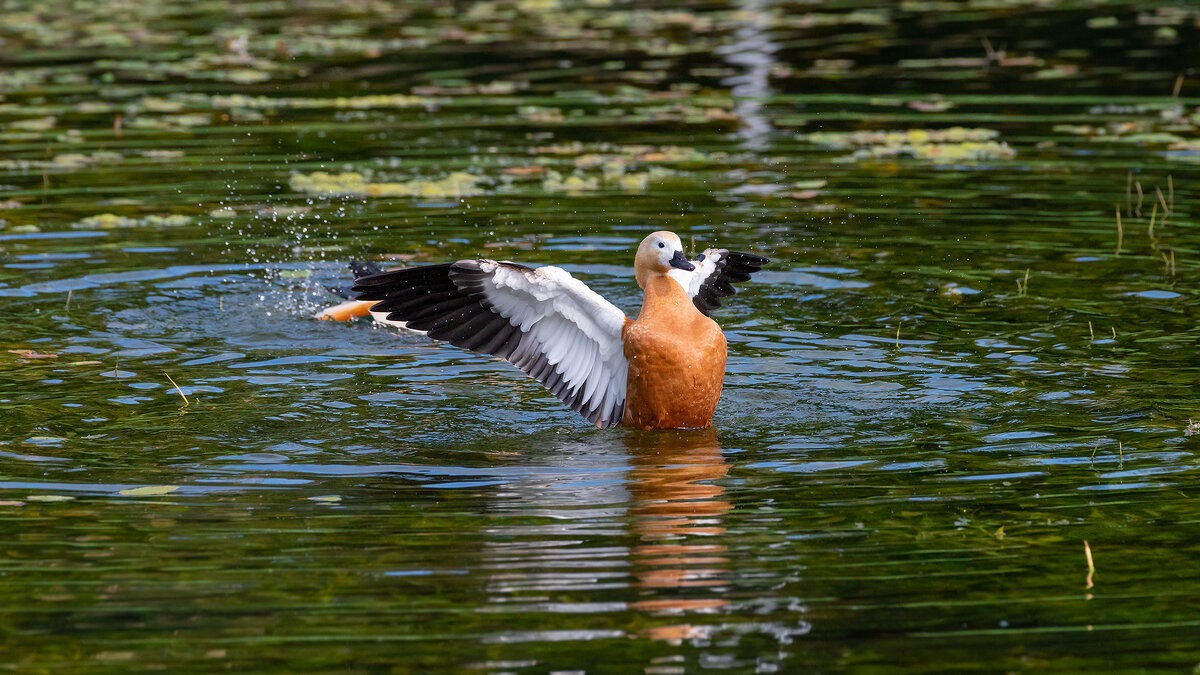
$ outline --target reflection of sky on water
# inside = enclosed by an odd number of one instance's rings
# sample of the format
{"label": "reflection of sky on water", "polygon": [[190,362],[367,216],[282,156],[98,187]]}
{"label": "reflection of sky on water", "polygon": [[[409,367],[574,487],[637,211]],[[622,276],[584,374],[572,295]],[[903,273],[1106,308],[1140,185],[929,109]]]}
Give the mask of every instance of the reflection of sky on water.
{"label": "reflection of sky on water", "polygon": [[769,29],[771,25],[770,16],[764,12],[765,0],[742,0],[740,4],[741,18],[735,30],[733,42],[716,50],[725,61],[742,71],[736,75],[725,78],[722,83],[736,100],[734,111],[742,120],[737,134],[743,138],[745,148],[760,151],[766,147],[773,128],[769,118],[763,113],[764,99],[770,95],[769,74],[774,61],[773,55],[778,47],[770,41]]}

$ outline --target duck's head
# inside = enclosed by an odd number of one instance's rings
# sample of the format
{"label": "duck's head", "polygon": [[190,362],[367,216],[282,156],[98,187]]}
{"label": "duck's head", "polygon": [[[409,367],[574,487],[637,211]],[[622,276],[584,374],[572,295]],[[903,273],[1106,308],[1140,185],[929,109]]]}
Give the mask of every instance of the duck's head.
{"label": "duck's head", "polygon": [[635,259],[635,273],[639,286],[644,288],[650,276],[656,274],[666,274],[672,267],[690,272],[696,268],[686,259],[680,238],[674,233],[667,231],[658,231],[647,236],[640,244]]}

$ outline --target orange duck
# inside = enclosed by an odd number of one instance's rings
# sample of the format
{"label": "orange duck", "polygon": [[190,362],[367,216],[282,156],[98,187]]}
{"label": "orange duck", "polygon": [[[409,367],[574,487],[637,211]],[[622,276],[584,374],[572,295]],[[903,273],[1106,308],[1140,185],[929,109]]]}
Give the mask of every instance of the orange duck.
{"label": "orange duck", "polygon": [[560,400],[598,427],[624,426],[647,429],[709,427],[723,386],[727,347],[722,330],[707,314],[721,305],[720,298],[736,293],[731,283],[746,281],[769,260],[762,256],[710,248],[691,262],[686,259],[679,236],[660,230],[642,240],[635,259],[636,280],[644,292],[642,309],[635,321],[563,269],[548,266],[535,269],[505,261],[477,259],[384,272],[363,265],[355,269],[357,298],[320,314],[324,318],[345,319],[370,313],[378,320],[427,333],[432,338],[504,359],[539,381]]}

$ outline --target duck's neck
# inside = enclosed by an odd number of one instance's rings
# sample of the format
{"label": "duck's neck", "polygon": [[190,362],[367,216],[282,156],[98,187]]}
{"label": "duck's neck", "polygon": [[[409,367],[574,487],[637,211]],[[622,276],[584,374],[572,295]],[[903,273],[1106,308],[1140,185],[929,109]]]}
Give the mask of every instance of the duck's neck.
{"label": "duck's neck", "polygon": [[648,275],[644,284],[643,304],[639,314],[638,320],[651,319],[657,317],[671,317],[678,319],[688,316],[692,312],[697,312],[691,299],[679,283],[664,273],[653,273]]}

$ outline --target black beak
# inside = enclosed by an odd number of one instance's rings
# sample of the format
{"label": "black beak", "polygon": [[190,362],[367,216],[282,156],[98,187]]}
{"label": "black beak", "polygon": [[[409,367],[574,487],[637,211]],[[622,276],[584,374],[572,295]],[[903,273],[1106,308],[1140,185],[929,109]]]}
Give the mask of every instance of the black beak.
{"label": "black beak", "polygon": [[670,261],[670,266],[679,269],[686,271],[694,271],[695,269],[694,265],[686,259],[682,251],[676,251]]}

